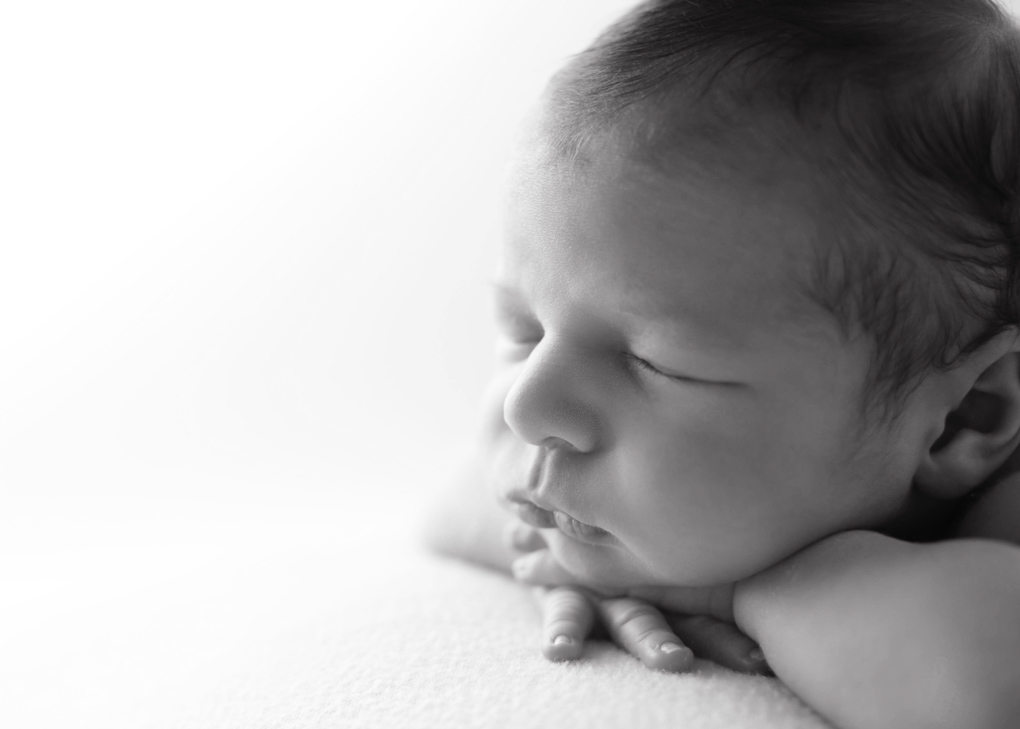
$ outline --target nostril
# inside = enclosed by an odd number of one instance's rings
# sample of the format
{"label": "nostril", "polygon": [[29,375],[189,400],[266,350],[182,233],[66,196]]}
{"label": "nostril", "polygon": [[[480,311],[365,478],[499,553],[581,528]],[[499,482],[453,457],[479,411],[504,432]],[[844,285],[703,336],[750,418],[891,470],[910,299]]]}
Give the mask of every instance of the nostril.
{"label": "nostril", "polygon": [[541,446],[551,450],[577,450],[574,445],[564,439],[557,437],[548,437],[539,444]]}

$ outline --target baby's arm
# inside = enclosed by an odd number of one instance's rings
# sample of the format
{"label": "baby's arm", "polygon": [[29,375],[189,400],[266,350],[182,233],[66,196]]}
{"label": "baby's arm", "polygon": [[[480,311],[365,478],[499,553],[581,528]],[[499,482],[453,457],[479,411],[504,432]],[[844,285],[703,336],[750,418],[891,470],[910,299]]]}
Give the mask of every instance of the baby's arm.
{"label": "baby's arm", "polygon": [[1003,542],[963,539],[930,544],[909,544],[873,532],[855,531],[829,537],[737,586],[733,604],[738,625],[761,644],[772,668],[799,696],[842,729],[873,729],[877,727],[971,729],[1015,727],[1020,711],[1020,632],[1016,626],[1020,608],[1020,548]]}
{"label": "baby's arm", "polygon": [[[972,729],[1016,727],[1020,709],[1020,628],[1020,549],[1014,543],[1020,515],[1020,476],[1014,476],[991,488],[961,524],[960,536],[978,537],[915,545],[868,531],[845,532],[825,539],[771,568],[736,585],[733,610],[739,627],[762,644],[773,670],[806,701],[842,729],[966,727]],[[663,625],[652,604],[675,609],[674,590],[663,588],[644,591],[646,621]],[[635,656],[640,653],[622,642]]]}
{"label": "baby's arm", "polygon": [[[576,580],[559,574],[550,584],[569,585],[546,593],[538,598],[543,619],[542,651],[549,660],[571,660],[581,657],[585,641],[597,617],[601,625],[618,644],[652,669],[682,671],[691,668],[690,651],[681,648],[686,643],[700,656],[741,672],[761,672],[766,669],[756,646],[731,623],[699,614],[704,606],[690,607],[691,616],[673,616],[668,623],[657,610],[645,602],[618,598],[601,598],[580,588],[570,587]],[[539,532],[523,524],[503,509],[484,486],[482,462],[476,458],[466,464],[432,509],[426,521],[423,535],[427,546],[439,553],[478,564],[510,574],[512,565],[523,553],[544,549],[545,543]],[[671,653],[662,652],[665,643],[676,643],[681,649]],[[564,635],[571,641],[566,645],[556,641]]]}
{"label": "baby's arm", "polygon": [[425,522],[423,537],[427,546],[438,553],[472,562],[509,574],[512,562],[521,555],[512,550],[503,535],[513,520],[511,515],[500,507],[493,495],[484,486],[483,466],[477,456],[464,464],[450,485],[432,507]]}

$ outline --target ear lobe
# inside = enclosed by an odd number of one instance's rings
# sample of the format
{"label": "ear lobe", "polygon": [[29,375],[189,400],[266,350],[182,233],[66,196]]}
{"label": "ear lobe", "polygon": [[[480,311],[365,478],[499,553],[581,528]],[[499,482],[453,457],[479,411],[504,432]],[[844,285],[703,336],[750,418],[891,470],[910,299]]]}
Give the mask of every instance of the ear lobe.
{"label": "ear lobe", "polygon": [[946,417],[943,431],[934,442],[915,474],[915,484],[928,495],[940,499],[952,499],[964,495],[988,478],[1014,451],[1020,441],[1020,359],[1016,352],[1009,351],[981,372],[961,402]]}

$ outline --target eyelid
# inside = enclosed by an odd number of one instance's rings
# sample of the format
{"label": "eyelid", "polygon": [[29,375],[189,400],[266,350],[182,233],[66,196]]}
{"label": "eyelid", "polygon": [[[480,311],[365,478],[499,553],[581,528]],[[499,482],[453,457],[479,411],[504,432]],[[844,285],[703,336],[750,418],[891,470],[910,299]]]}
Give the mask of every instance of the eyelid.
{"label": "eyelid", "polygon": [[671,373],[664,371],[649,361],[630,352],[624,352],[625,357],[636,366],[641,369],[673,381],[692,384],[709,385],[732,387],[744,387],[745,383],[738,382],[706,379]]}
{"label": "eyelid", "polygon": [[544,330],[537,320],[518,312],[499,311],[496,318],[497,327],[502,335],[516,342],[538,342],[544,335]]}
{"label": "eyelid", "polygon": [[640,369],[644,370],[668,379],[687,382],[700,382],[694,378],[669,373],[665,372],[647,360],[630,352],[624,352],[624,357]]}
{"label": "eyelid", "polygon": [[542,333],[532,335],[530,334],[526,335],[517,333],[513,333],[503,332],[500,337],[509,344],[518,347],[522,346],[535,347],[542,339]]}
{"label": "eyelid", "polygon": [[510,294],[505,288],[497,286],[494,311],[497,327],[502,334],[517,343],[531,343],[539,341],[544,334],[544,329],[528,307],[515,295]]}

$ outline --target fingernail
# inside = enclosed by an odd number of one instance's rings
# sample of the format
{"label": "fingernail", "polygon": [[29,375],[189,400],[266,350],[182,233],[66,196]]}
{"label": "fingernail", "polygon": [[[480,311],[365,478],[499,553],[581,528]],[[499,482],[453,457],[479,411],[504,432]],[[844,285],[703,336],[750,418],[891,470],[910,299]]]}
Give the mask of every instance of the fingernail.
{"label": "fingernail", "polygon": [[748,654],[748,669],[754,674],[770,677],[776,676],[766,661],[764,653],[759,647],[751,650]]}
{"label": "fingernail", "polygon": [[516,560],[515,561],[512,566],[512,571],[515,578],[521,579],[529,575],[532,570],[531,561],[523,557]]}
{"label": "fingernail", "polygon": [[526,555],[520,557],[515,560],[512,565],[512,571],[515,578],[522,579],[526,578],[533,573],[537,564],[542,557],[541,553],[536,552]]}
{"label": "fingernail", "polygon": [[683,650],[683,647],[676,643],[672,642],[667,642],[659,645],[659,650],[667,654],[672,653]]}
{"label": "fingernail", "polygon": [[515,577],[520,577],[529,571],[529,556],[517,557],[512,564],[512,571]]}
{"label": "fingernail", "polygon": [[552,642],[553,645],[570,645],[573,641],[568,636],[560,635],[556,636]]}

